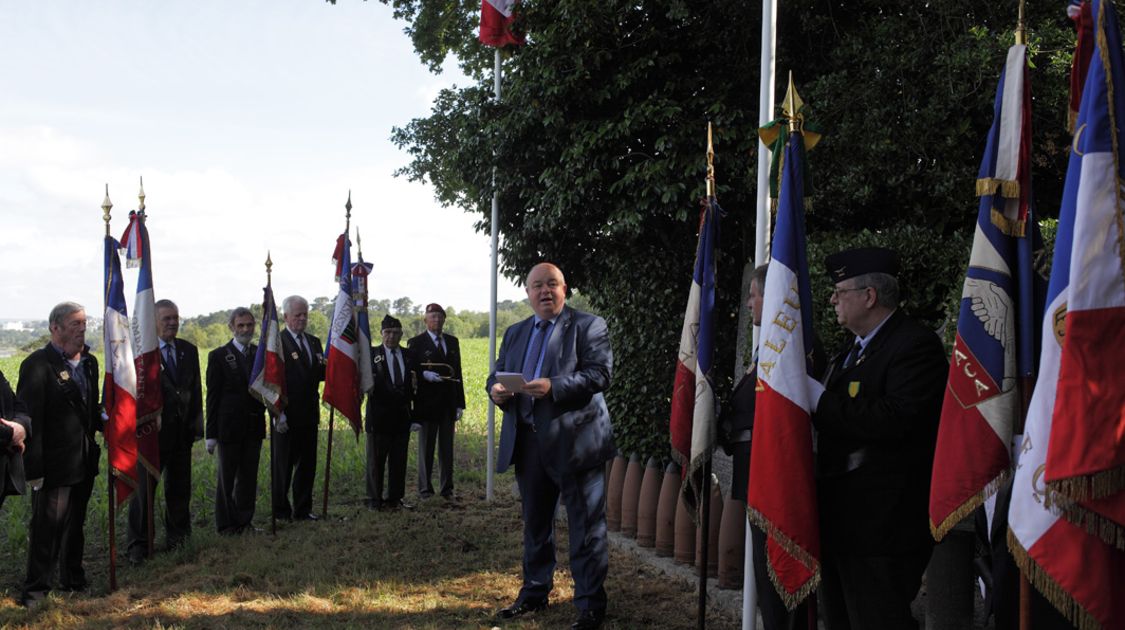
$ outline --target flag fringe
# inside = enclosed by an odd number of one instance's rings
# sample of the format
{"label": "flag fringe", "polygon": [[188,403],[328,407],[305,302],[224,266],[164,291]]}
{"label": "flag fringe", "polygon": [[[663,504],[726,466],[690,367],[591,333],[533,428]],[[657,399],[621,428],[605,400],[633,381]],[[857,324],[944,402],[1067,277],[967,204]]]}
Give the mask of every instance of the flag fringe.
{"label": "flag fringe", "polygon": [[1046,571],[1035,562],[1021,544],[1013,531],[1009,528],[1007,534],[1009,549],[1017,566],[1029,582],[1033,586],[1065,617],[1079,630],[1100,630],[1104,627]]}
{"label": "flag fringe", "polygon": [[981,491],[968,498],[963,504],[954,510],[936,526],[931,519],[930,524],[931,534],[938,543],[961,521],[968,516],[1001,488],[1011,478],[1011,470],[1005,469],[995,478],[984,486]]}
{"label": "flag fringe", "polygon": [[772,563],[766,562],[769,575],[777,593],[785,604],[788,610],[792,611],[813,592],[819,587],[821,579],[820,563],[768,520],[757,510],[747,505],[747,516],[751,522],[766,532],[768,536],[773,537],[782,548],[806,567],[812,571],[812,576],[794,593],[789,593],[776,573]]}
{"label": "flag fringe", "polygon": [[113,508],[119,508],[129,497],[132,493],[137,491],[139,485],[136,479],[130,476],[125,472],[111,465],[110,468],[110,473],[114,480],[109,480],[109,483],[115,483],[114,479],[125,484],[129,489],[129,493],[119,493],[115,498],[116,507]]}
{"label": "flag fringe", "polygon": [[1101,499],[1114,495],[1125,490],[1125,465],[1101,471],[1097,473],[1047,481],[1049,503],[1054,502],[1064,507],[1068,501],[1081,501]]}
{"label": "flag fringe", "polygon": [[1113,520],[1080,504],[1072,503],[1060,509],[1061,515],[1069,521],[1085,529],[1092,536],[1098,538],[1107,544],[1121,550],[1125,551],[1125,527]]}
{"label": "flag fringe", "polygon": [[138,452],[138,456],[137,460],[139,464],[143,465],[149,475],[159,478],[161,474],[159,466],[154,466],[142,453]]}
{"label": "flag fringe", "polygon": [[976,196],[996,195],[998,191],[1001,197],[1008,199],[1017,199],[1020,195],[1020,183],[1015,180],[1006,180],[994,178],[981,178],[976,181]]}
{"label": "flag fringe", "polygon": [[712,443],[700,457],[694,458],[689,462],[685,462],[681,453],[673,452],[673,457],[685,472],[682,481],[680,491],[686,505],[689,509],[689,513],[696,528],[701,527],[700,507],[702,503],[702,485],[703,469],[706,463],[711,462]]}
{"label": "flag fringe", "polygon": [[1026,220],[1018,220],[1010,218],[995,209],[991,209],[991,221],[1000,231],[1009,236],[1022,238],[1026,236]]}

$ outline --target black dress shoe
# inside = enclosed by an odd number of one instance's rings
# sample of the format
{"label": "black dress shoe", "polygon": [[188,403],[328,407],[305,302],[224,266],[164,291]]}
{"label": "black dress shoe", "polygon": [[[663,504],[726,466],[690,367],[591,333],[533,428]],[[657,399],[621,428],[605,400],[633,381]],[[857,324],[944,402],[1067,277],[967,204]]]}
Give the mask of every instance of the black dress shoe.
{"label": "black dress shoe", "polygon": [[586,609],[582,611],[576,620],[571,626],[571,630],[595,630],[601,627],[604,621],[605,615],[605,610]]}
{"label": "black dress shoe", "polygon": [[394,504],[397,508],[401,508],[406,510],[410,510],[414,509],[414,505],[406,502],[402,498]]}
{"label": "black dress shoe", "polygon": [[539,600],[529,599],[530,600],[518,601],[506,608],[501,609],[496,615],[496,618],[502,620],[509,620],[547,608],[548,604],[548,599],[543,599]]}
{"label": "black dress shoe", "polygon": [[310,521],[318,521],[319,517],[314,514],[310,513],[305,515],[297,517],[296,520],[301,521],[301,520]]}

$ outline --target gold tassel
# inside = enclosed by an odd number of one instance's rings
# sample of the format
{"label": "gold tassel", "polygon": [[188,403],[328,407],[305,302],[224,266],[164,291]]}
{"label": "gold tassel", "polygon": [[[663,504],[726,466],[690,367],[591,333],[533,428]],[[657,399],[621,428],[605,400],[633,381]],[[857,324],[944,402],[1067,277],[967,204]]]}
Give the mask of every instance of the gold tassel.
{"label": "gold tassel", "polygon": [[1080,630],[1101,630],[1101,624],[1086,610],[1044,570],[1034,561],[1023,547],[1010,528],[1007,534],[1009,548],[1014,560],[1021,572],[1036,589],[1065,617]]}
{"label": "gold tassel", "polygon": [[941,523],[936,525],[930,519],[930,528],[935,541],[940,542],[953,527],[970,514],[986,500],[997,492],[1004,483],[1009,479],[1011,474],[1006,468],[1001,474],[984,486],[980,492],[968,498],[963,504],[948,515]]}

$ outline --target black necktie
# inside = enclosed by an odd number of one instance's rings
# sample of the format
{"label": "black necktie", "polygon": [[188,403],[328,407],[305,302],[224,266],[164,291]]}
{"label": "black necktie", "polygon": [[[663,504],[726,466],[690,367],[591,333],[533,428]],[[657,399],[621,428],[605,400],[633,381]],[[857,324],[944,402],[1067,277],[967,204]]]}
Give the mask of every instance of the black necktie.
{"label": "black necktie", "polygon": [[442,341],[442,338],[439,334],[435,339],[435,346],[439,354],[443,357],[445,356],[445,352]]}
{"label": "black necktie", "polygon": [[309,352],[306,350],[304,338],[302,334],[295,335],[296,344],[298,348],[298,352],[301,362],[307,367],[311,366]]}
{"label": "black necktie", "polygon": [[391,369],[392,381],[395,386],[401,386],[402,382],[402,378],[400,372],[398,362],[398,353],[397,349],[392,350],[390,359]]}
{"label": "black necktie", "polygon": [[850,368],[855,365],[862,352],[863,348],[860,342],[856,341],[851,351],[847,357],[844,364],[844,368]]}
{"label": "black necktie", "polygon": [[176,366],[174,346],[171,344],[165,344],[165,357],[166,367],[169,374],[174,381],[176,380]]}

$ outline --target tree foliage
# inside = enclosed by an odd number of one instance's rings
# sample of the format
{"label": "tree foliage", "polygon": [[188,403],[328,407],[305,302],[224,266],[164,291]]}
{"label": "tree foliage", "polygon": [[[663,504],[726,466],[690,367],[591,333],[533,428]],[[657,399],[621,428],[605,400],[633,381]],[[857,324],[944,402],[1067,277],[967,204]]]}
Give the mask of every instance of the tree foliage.
{"label": "tree foliage", "polygon": [[[491,194],[499,193],[502,273],[518,279],[538,260],[552,259],[610,322],[616,355],[615,383],[611,398],[620,445],[629,450],[665,454],[670,389],[698,228],[698,200],[704,193],[706,127],[713,122],[719,199],[725,208],[719,268],[717,364],[722,375],[733,362],[741,270],[753,250],[760,17],[758,4],[735,0],[695,3],[684,0],[526,1],[519,8],[530,44],[505,53],[503,102],[492,100],[491,51],[475,42],[478,4],[429,0],[386,0],[405,21],[421,58],[433,68],[453,53],[477,84],[442,91],[429,114],[395,130],[393,138],[412,158],[400,173],[432,184],[440,201],[479,215],[478,230],[489,231]],[[778,28],[778,100],[784,93],[790,69],[812,114],[828,134],[809,156],[816,192],[807,224],[811,245],[862,242],[890,242],[909,233],[912,258],[922,272],[910,278],[931,297],[927,317],[936,327],[964,266],[945,262],[968,258],[966,244],[976,213],[974,184],[997,83],[1016,20],[1015,5],[972,1],[795,0],[781,4]],[[1035,190],[1040,213],[1056,214],[1065,156],[1065,69],[1074,38],[1058,2],[1029,1],[1036,166]],[[816,323],[826,340],[835,336],[836,322],[824,317]],[[813,278],[823,278],[820,259],[813,259]]]}

